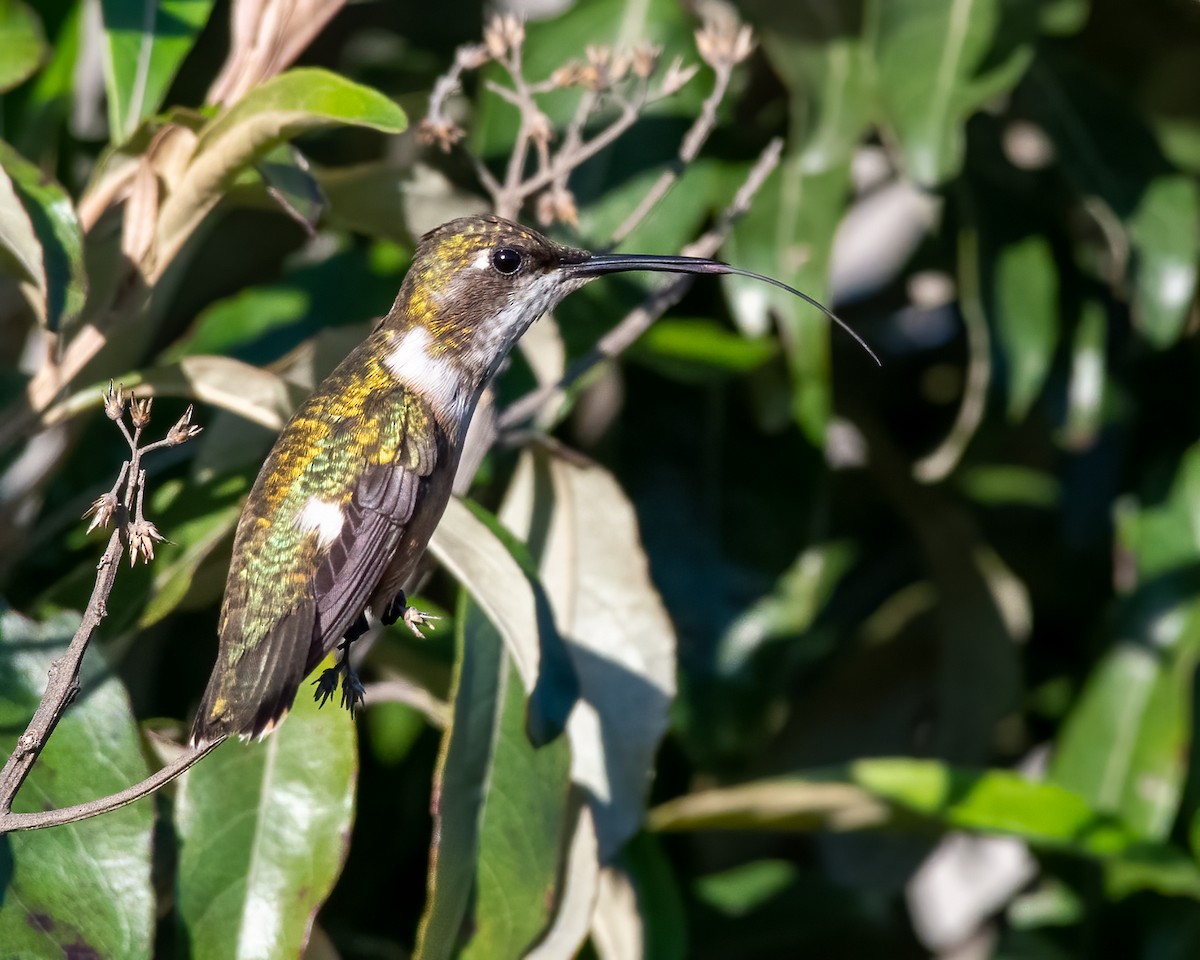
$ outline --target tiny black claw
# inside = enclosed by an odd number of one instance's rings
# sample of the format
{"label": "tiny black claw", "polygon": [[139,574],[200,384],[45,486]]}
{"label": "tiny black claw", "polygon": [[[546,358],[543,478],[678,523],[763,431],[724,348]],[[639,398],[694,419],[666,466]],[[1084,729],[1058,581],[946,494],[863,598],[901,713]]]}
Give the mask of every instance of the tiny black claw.
{"label": "tiny black claw", "polygon": [[339,675],[341,671],[340,666],[325,669],[313,683],[317,688],[314,694],[314,699],[322,707],[334,694],[338,688]]}
{"label": "tiny black claw", "polygon": [[403,616],[408,606],[406,596],[404,592],[400,591],[390,602],[381,617],[383,624],[389,626],[393,624]]}
{"label": "tiny black claw", "polygon": [[341,700],[342,706],[350,711],[352,715],[365,703],[365,688],[353,670],[347,664],[342,681],[342,696]]}

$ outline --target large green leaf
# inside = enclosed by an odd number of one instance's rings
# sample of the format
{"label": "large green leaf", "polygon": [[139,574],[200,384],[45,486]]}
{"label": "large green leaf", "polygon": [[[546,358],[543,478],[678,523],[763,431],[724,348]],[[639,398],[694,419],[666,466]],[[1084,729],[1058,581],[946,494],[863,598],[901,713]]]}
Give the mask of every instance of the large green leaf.
{"label": "large green leaf", "polygon": [[154,114],[160,106],[178,70],[212,11],[214,0],[101,0],[106,43],[104,64],[111,140],[120,143],[129,138],[142,120]]}
{"label": "large green leaf", "polygon": [[922,185],[935,186],[955,176],[961,167],[965,148],[964,121],[990,99],[1014,86],[1030,62],[1037,29],[1035,5],[1005,0],[888,0],[875,4],[875,51],[878,97],[886,121],[902,149],[908,175]]}
{"label": "large green leaf", "polygon": [[452,499],[430,542],[430,552],[465,587],[503,637],[529,696],[528,730],[535,743],[548,743],[561,733],[578,696],[578,682],[561,634],[556,625],[552,608],[526,550],[498,521],[476,505]]}
{"label": "large green leaf", "polygon": [[39,319],[51,330],[57,330],[78,315],[83,306],[87,291],[87,276],[83,258],[83,236],[76,212],[63,188],[4,142],[0,140],[0,251],[16,262],[19,274],[31,287],[31,298]]}
{"label": "large green leaf", "polygon": [[[0,940],[5,955],[26,958],[85,956],[138,960],[152,955],[155,909],[150,870],[154,801],[143,802],[82,822],[0,838]],[[14,812],[28,812],[93,800],[135,784],[149,775],[125,690],[94,651],[85,656],[80,695],[66,711],[14,803]],[[38,625],[9,610],[0,615],[0,753],[6,759],[44,692],[49,665],[63,654],[81,618],[66,612]]]}
{"label": "large green leaf", "polygon": [[178,909],[194,960],[290,957],[302,954],[317,911],[333,887],[345,859],[354,812],[357,769],[355,726],[347,710],[317,707],[307,686],[300,689],[291,712],[277,730],[259,742],[228,741],[184,776],[177,800],[175,821],[180,841],[177,887]]}
{"label": "large green leaf", "polygon": [[0,0],[0,48],[3,52],[0,62],[0,93],[16,87],[30,77],[40,66],[48,51],[39,17],[23,0]]}
{"label": "large green leaf", "polygon": [[[469,939],[463,956],[504,958],[523,955],[548,924],[556,897],[557,877],[564,845],[570,784],[570,753],[565,738],[534,749],[526,733],[524,688],[500,633],[475,603],[463,597],[456,620],[459,624],[459,655],[454,684],[454,716],[443,741],[435,787],[437,820],[427,902],[415,955],[425,960],[454,956],[462,941]],[[468,928],[463,930],[474,891],[474,910]]]}
{"label": "large green leaf", "polygon": [[270,151],[275,145],[303,133],[337,125],[361,126],[387,133],[398,133],[406,128],[406,116],[399,106],[379,92],[319,68],[297,68],[280,75],[255,88],[232,107],[205,125],[185,170],[161,208],[159,223],[160,256],[171,257],[199,222],[214,207],[241,171]]}
{"label": "large green leaf", "polygon": [[579,680],[580,697],[567,728],[572,750],[572,778],[591,798],[601,862],[608,862],[638,828],[659,742],[666,730],[668,709],[675,693],[675,633],[650,576],[633,508],[612,475],[598,466],[577,467],[564,459],[529,455],[521,461],[500,518],[526,542],[535,558]]}

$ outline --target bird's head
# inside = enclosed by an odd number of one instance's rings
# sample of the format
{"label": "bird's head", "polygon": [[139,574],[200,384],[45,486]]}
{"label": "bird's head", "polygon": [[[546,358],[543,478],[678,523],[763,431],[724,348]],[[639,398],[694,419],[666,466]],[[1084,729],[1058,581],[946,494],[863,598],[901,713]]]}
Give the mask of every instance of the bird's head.
{"label": "bird's head", "polygon": [[771,278],[744,271],[715,260],[676,256],[597,254],[559,244],[533,230],[499,217],[485,215],[454,219],[421,237],[410,269],[385,324],[400,330],[422,327],[429,335],[430,349],[490,374],[529,325],[591,279],[613,273],[635,271],[702,274],[739,274],[778,286],[816,306],[875,356],[861,339],[814,299]]}

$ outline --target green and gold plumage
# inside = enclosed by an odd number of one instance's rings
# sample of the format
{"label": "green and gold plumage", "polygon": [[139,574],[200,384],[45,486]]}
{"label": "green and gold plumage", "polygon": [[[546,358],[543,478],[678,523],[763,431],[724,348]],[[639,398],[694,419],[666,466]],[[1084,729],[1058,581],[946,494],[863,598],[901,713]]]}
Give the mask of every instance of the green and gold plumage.
{"label": "green and gold plumage", "polygon": [[[329,652],[372,599],[383,573],[393,565],[417,503],[432,498],[444,507],[446,493],[430,478],[439,462],[449,459],[446,437],[427,404],[381,363],[398,333],[379,329],[344,361],[300,407],[271,452],[247,500],[238,528],[220,623],[221,659],[197,717],[194,738],[205,741],[230,732],[258,735],[270,729],[289,707],[301,681]],[[307,506],[314,502],[342,511],[340,530],[324,544],[319,531],[301,523]]]}
{"label": "green and gold plumage", "polygon": [[[423,236],[392,308],[373,331],[308,398],[284,428],[261,471],[239,521],[220,621],[218,658],[195,721],[191,739],[198,745],[229,734],[256,736],[271,730],[288,710],[302,681],[335,646],[348,644],[364,628],[366,611],[391,620],[398,598],[448,503],[467,428],[480,394],[518,338],[536,318],[596,276],[629,270],[754,276],[815,302],[784,284],[710,260],[682,257],[598,255],[562,246],[521,225],[490,215],[451,221]],[[362,692],[343,652],[341,662],[318,680],[318,696],[328,696],[341,676],[344,700],[352,706]]]}

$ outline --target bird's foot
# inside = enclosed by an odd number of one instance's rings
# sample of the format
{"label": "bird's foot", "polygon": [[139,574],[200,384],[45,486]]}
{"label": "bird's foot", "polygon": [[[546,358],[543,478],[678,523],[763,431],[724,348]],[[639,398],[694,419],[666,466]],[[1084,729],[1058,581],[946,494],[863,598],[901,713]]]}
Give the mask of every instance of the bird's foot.
{"label": "bird's foot", "polygon": [[416,637],[424,639],[421,627],[428,625],[429,629],[434,629],[432,622],[442,618],[438,616],[426,613],[413,606],[407,606],[403,614],[403,620],[405,624]]}
{"label": "bird's foot", "polygon": [[426,613],[413,606],[408,605],[405,593],[401,591],[392,600],[383,613],[381,618],[384,625],[391,625],[402,619],[405,624],[417,638],[425,639],[420,627],[428,625],[433,630],[432,621],[440,619],[438,616]]}
{"label": "bird's foot", "polygon": [[334,694],[338,687],[341,668],[340,662],[339,665],[325,669],[312,684],[317,688],[314,694],[314,699],[322,707]]}
{"label": "bird's foot", "polygon": [[342,681],[342,688],[341,705],[353,715],[365,702],[365,688],[353,669],[346,665]]}
{"label": "bird's foot", "polygon": [[341,706],[353,713],[365,702],[365,689],[349,661],[349,649],[353,642],[364,634],[369,627],[365,615],[361,615],[347,631],[342,641],[337,648],[341,652],[336,666],[325,669],[313,684],[318,688],[314,693],[314,698],[322,707],[333,696],[338,687],[340,679],[342,689]]}

